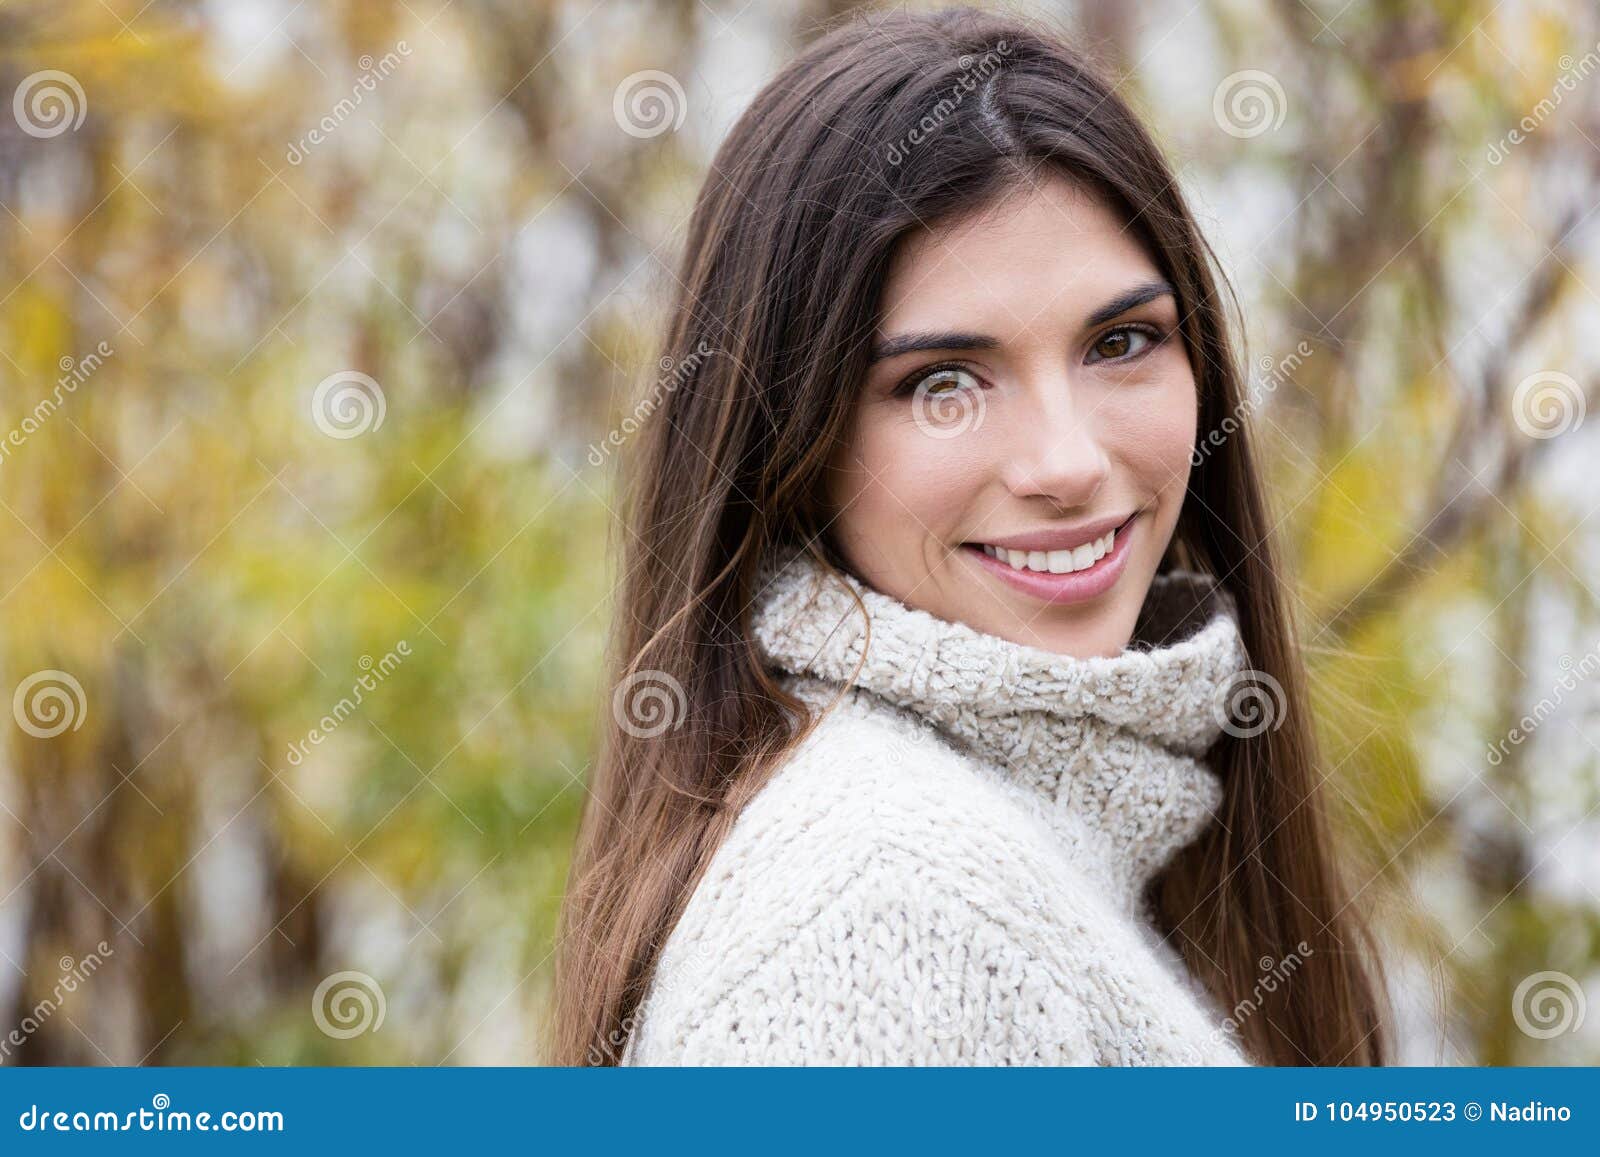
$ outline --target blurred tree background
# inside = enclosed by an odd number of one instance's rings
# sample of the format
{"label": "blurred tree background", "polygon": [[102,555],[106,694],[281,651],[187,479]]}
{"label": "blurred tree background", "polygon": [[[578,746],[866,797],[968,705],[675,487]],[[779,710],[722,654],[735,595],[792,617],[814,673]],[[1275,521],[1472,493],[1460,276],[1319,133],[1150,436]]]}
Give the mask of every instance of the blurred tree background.
{"label": "blurred tree background", "polygon": [[[774,69],[849,5],[692,0],[674,3],[387,0],[12,0],[0,12],[0,312],[0,687],[13,701],[0,752],[0,1063],[534,1063],[560,894],[598,714],[610,699],[597,674],[609,609],[610,433],[658,369],[653,344],[691,201],[716,143]],[[1600,294],[1600,18],[1586,2],[1207,0],[1127,5],[1089,1],[1015,8],[1070,28],[1151,119],[1240,294],[1257,402],[1326,745],[1328,787],[1364,858],[1357,901],[1380,914],[1411,1063],[1596,1063],[1600,1013],[1584,1018],[1584,994],[1600,994],[1600,539],[1592,462]]]}

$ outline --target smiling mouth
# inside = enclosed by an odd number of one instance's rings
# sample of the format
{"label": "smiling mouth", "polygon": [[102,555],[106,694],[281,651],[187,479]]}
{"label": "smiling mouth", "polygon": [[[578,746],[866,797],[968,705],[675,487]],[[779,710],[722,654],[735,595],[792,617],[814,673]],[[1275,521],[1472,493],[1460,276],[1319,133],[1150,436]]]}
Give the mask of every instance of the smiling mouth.
{"label": "smiling mouth", "polygon": [[1117,533],[1126,529],[1135,516],[1131,516],[1119,526],[1094,539],[1086,541],[1073,547],[1047,551],[1037,550],[1018,550],[977,542],[964,544],[970,547],[980,549],[986,556],[1008,565],[1014,570],[1057,575],[1089,570],[1115,550]]}
{"label": "smiling mouth", "polygon": [[1115,587],[1127,569],[1131,542],[1137,537],[1140,512],[1136,512],[1123,523],[1096,539],[1058,550],[1024,552],[977,542],[965,542],[961,548],[977,567],[1012,590],[1048,604],[1072,604],[1096,599]]}

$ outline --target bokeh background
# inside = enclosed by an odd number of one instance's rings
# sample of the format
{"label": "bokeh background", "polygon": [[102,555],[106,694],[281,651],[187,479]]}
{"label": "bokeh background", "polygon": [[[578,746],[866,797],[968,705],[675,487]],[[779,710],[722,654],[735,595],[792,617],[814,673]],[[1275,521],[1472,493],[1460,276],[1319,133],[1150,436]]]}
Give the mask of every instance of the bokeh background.
{"label": "bokeh background", "polygon": [[[717,143],[760,84],[848,4],[619,0],[9,0],[0,14],[0,692],[0,1063],[536,1063],[561,888],[599,715],[611,698],[599,675],[613,565],[606,552],[613,463],[636,397],[660,374],[654,342],[694,193]],[[1240,298],[1263,443],[1309,656],[1331,792],[1391,954],[1405,1059],[1415,1063],[1593,1063],[1599,1060],[1600,836],[1600,417],[1592,416],[1600,355],[1600,14],[1585,0],[1164,0],[1085,2],[1013,7],[1071,29],[1145,114],[1171,155]]]}

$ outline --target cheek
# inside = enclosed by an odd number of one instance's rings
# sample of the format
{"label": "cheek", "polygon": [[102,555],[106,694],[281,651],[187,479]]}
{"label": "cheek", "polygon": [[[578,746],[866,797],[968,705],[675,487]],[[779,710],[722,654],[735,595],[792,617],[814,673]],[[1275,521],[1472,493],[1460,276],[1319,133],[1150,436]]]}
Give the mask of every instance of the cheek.
{"label": "cheek", "polygon": [[842,537],[858,541],[869,539],[881,549],[891,542],[910,543],[944,535],[975,498],[985,476],[976,438],[966,436],[947,439],[934,438],[911,418],[909,406],[898,407],[888,404],[866,406],[855,421],[848,442],[835,459],[831,497]]}
{"label": "cheek", "polygon": [[1187,486],[1197,428],[1198,409],[1193,378],[1187,372],[1175,375],[1152,396],[1143,393],[1134,404],[1119,406],[1104,427],[1115,457],[1137,476],[1147,492],[1176,490],[1181,493]]}

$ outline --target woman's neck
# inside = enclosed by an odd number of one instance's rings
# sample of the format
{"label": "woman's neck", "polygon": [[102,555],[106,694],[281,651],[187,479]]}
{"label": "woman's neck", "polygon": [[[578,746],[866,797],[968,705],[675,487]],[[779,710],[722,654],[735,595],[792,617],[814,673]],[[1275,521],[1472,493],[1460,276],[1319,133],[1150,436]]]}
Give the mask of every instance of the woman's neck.
{"label": "woman's neck", "polygon": [[[847,691],[915,716],[928,726],[927,736],[973,755],[1047,823],[1119,908],[1135,912],[1146,883],[1211,823],[1223,788],[1202,757],[1224,730],[1228,697],[1247,666],[1232,598],[1210,579],[1185,571],[1158,576],[1147,597],[1134,640],[1121,655],[1080,659],[1024,646],[919,611],[846,575],[842,585],[805,553],[777,555],[763,571],[752,624],[755,641],[769,665],[787,676],[790,688],[819,710]],[[867,610],[868,628],[853,593]]]}

